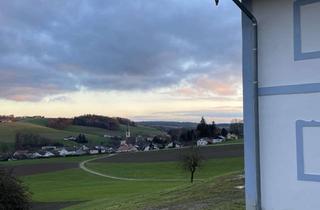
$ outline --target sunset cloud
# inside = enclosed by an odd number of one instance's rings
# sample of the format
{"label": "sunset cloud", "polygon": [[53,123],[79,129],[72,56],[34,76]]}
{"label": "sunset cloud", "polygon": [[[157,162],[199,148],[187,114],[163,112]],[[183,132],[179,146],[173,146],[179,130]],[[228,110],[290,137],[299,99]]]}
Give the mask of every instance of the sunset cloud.
{"label": "sunset cloud", "polygon": [[[211,1],[189,0],[191,1],[173,0],[150,1],[146,0],[112,0],[108,1],[94,0],[84,0],[52,1],[34,0],[32,4],[24,0],[0,1],[0,74],[5,76],[0,76],[0,97],[12,100],[39,100],[49,94],[78,91],[80,87],[98,91],[113,90],[147,90],[174,86],[187,78],[212,72],[218,71],[221,65],[240,65],[240,22],[239,15],[232,16],[224,14],[239,14],[228,3],[222,6],[219,10],[215,10]],[[231,94],[230,89],[222,83],[210,85],[210,81],[205,78],[199,78],[199,82],[219,93]],[[29,96],[30,90],[34,90],[33,97]]]}
{"label": "sunset cloud", "polygon": [[[157,1],[143,0],[59,0],[55,1],[45,0],[22,1],[18,0],[0,1],[0,114],[63,116],[72,116],[80,114],[92,113],[110,115],[119,115],[141,119],[153,116],[182,119],[197,120],[195,115],[202,115],[196,110],[213,113],[222,120],[229,120],[231,115],[240,116],[237,107],[241,106],[241,28],[240,13],[231,2],[227,1],[220,5],[219,9],[214,8],[212,0],[161,0]],[[234,107],[233,111],[227,112],[219,109],[222,114],[218,115],[211,107]]]}

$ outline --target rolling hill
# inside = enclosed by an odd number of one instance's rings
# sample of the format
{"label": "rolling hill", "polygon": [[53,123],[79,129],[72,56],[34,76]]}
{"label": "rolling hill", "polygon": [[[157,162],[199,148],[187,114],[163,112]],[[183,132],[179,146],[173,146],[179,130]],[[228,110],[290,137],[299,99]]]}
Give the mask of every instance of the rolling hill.
{"label": "rolling hill", "polygon": [[[124,136],[126,129],[126,125],[120,125],[120,130],[108,130],[100,128],[81,126],[70,125],[66,129],[60,130],[47,127],[47,119],[43,118],[27,118],[17,122],[4,123],[0,123],[0,152],[14,147],[15,137],[18,132],[23,133],[28,133],[37,134],[43,137],[45,137],[54,141],[62,143],[68,146],[76,145],[76,143],[68,141],[63,140],[64,137],[73,136],[78,136],[80,133],[85,134],[89,142],[88,145],[96,145],[102,143],[108,142],[111,138],[104,138],[105,134],[112,136]],[[140,125],[130,127],[132,137],[138,135],[148,136],[152,136],[165,134],[158,129]]]}

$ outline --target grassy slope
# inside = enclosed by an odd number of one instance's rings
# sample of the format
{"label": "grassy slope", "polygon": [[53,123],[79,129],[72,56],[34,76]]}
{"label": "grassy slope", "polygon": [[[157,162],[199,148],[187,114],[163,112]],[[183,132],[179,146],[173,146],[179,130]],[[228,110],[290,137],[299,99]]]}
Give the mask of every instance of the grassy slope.
{"label": "grassy slope", "polygon": [[[15,134],[18,132],[28,132],[37,134],[68,145],[72,145],[75,143],[63,141],[63,138],[67,136],[76,136],[80,133],[84,133],[89,141],[89,143],[95,144],[99,144],[102,142],[108,141],[108,138],[103,137],[104,134],[123,136],[127,127],[122,125],[119,131],[112,131],[99,128],[88,127],[82,126],[70,126],[64,130],[59,130],[46,127],[47,119],[33,119],[25,119],[19,122],[7,123],[0,123],[0,144],[9,144],[12,148],[15,138]],[[160,134],[162,134],[162,132],[156,129],[143,126],[139,126],[137,127],[131,127],[131,131],[132,135],[144,135],[149,136]]]}
{"label": "grassy slope", "polygon": [[[83,203],[75,209],[101,209],[94,206],[110,204],[115,205],[130,200],[130,205],[135,205],[134,199],[136,199],[145,204],[140,204],[145,206],[148,202],[139,199],[153,195],[152,199],[160,199],[159,204],[164,200],[160,192],[175,192],[169,189],[186,189],[190,186],[187,174],[182,172],[177,163],[171,162],[166,163],[155,163],[155,167],[148,163],[144,164],[142,163],[137,165],[120,163],[119,164],[101,163],[97,163],[89,164],[90,167],[98,167],[100,164],[102,171],[111,169],[113,173],[132,177],[140,175],[144,177],[165,178],[163,177],[174,178],[186,178],[186,182],[150,182],[128,181],[121,181],[113,180],[89,174],[79,169],[73,169],[57,172],[48,173],[22,177],[23,181],[29,186],[33,194],[33,200],[45,202],[62,201],[92,201],[93,203]],[[240,158],[227,158],[225,159],[209,160],[204,163],[203,169],[198,171],[196,178],[202,178],[211,179],[214,177],[235,171],[243,170],[243,160]],[[79,161],[85,159],[84,157],[77,157],[75,158],[68,158],[52,159],[51,161]],[[28,163],[34,162],[39,164],[39,160],[33,160]],[[157,166],[161,167],[161,171],[157,170]],[[197,181],[197,185],[203,182]],[[49,159],[43,161],[50,161]],[[137,166],[137,169],[133,169]]]}
{"label": "grassy slope", "polygon": [[155,182],[150,183],[146,182],[129,182],[106,179],[106,178],[90,174],[79,169],[71,169],[63,171],[23,177],[23,181],[29,186],[33,194],[33,200],[46,202],[63,201],[87,201],[105,198],[114,199],[121,197],[129,197],[135,195],[157,191],[178,186],[179,183],[169,182],[171,183]]}
{"label": "grassy slope", "polygon": [[169,189],[162,190],[161,192],[154,192],[142,194],[137,196],[133,196],[128,199],[126,197],[113,199],[106,198],[85,203],[67,208],[69,210],[97,210],[108,209],[119,210],[132,209],[130,210],[139,209],[177,209],[181,210],[194,209],[228,210],[245,210],[244,195],[244,191],[235,187],[244,185],[244,180],[239,176],[241,173],[236,173],[215,177],[204,182],[200,182],[193,184],[187,184]]}
{"label": "grassy slope", "polygon": [[[74,136],[78,135],[79,133],[62,130],[58,130],[39,125],[30,123],[22,122],[14,122],[12,123],[1,123],[0,126],[0,142],[3,143],[14,143],[15,139],[15,136],[17,132],[24,132],[38,134],[44,137],[66,144],[73,145],[73,143],[64,141],[63,140],[64,137],[73,135]],[[90,141],[97,141],[102,140],[97,137],[98,136],[88,134],[87,137]]]}
{"label": "grassy slope", "polygon": [[[66,131],[78,132],[78,133],[82,132],[95,135],[102,136],[105,134],[112,136],[124,136],[124,135],[126,131],[127,127],[123,125],[120,125],[120,129],[118,130],[112,131],[114,130],[109,130],[98,128],[82,126],[74,126],[74,125],[67,128],[66,127]],[[163,132],[154,128],[142,126],[138,126],[136,127],[130,127],[131,135],[134,136],[138,135],[149,136],[159,135],[164,134]]]}
{"label": "grassy slope", "polygon": [[[176,162],[167,162],[145,163],[96,163],[92,162],[85,165],[91,169],[100,172],[104,174],[129,178],[144,178],[167,179],[189,179],[189,174],[182,170],[180,164]],[[237,158],[213,159],[212,160],[204,161],[202,165],[196,173],[195,176],[200,179],[204,179],[233,171],[240,171],[243,167],[243,161],[241,156]]]}

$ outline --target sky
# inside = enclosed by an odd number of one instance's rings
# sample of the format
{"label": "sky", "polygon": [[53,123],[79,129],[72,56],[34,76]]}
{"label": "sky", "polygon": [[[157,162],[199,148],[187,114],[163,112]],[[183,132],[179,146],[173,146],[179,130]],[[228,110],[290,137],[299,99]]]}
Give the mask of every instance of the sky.
{"label": "sky", "polygon": [[84,114],[96,114],[126,117],[137,121],[150,120],[189,121],[198,122],[203,115],[210,121],[227,122],[234,118],[242,118],[241,34],[240,11],[229,1],[221,1],[219,7],[215,7],[212,0],[54,0],[33,0],[27,1],[12,0],[8,1],[0,1],[0,115],[13,114],[17,116],[36,115],[51,117],[71,117]]}

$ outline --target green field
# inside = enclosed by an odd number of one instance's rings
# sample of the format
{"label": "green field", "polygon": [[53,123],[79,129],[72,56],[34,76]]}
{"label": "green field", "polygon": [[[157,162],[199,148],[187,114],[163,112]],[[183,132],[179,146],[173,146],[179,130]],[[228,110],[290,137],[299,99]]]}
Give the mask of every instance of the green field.
{"label": "green field", "polygon": [[[242,181],[232,178],[241,173],[243,166],[243,157],[236,158],[212,159],[203,162],[202,166],[196,173],[195,178],[200,180],[196,180],[194,184],[190,184],[189,179],[189,174],[182,170],[178,162],[133,163],[119,163],[89,162],[86,166],[91,169],[109,175],[142,179],[146,178],[161,179],[184,179],[181,181],[123,181],[115,180],[90,174],[78,168],[54,172],[25,176],[21,178],[31,191],[33,200],[37,202],[50,202],[79,201],[79,204],[66,208],[71,210],[98,209],[141,209],[142,207],[169,206],[193,202],[210,199],[209,206],[214,202],[220,201],[214,205],[216,206],[208,209],[223,209],[227,205],[231,205],[233,209],[243,209],[243,192],[235,189],[235,185],[243,185]],[[82,157],[75,157],[17,161],[7,162],[1,165],[23,165],[28,164],[78,162],[85,160],[94,158],[96,156],[84,156]],[[227,197],[221,197],[221,194],[228,193]],[[228,174],[228,178],[224,177]],[[208,194],[209,190],[212,194]]]}
{"label": "green field", "polygon": [[[122,177],[128,178],[157,179],[184,179],[187,181],[189,178],[189,174],[184,171],[179,163],[175,162],[165,162],[143,163],[101,163],[89,162],[86,166],[90,169],[105,174]],[[242,158],[227,158],[223,159],[213,159],[204,161],[199,169],[195,174],[196,178],[201,179],[205,179],[209,178],[226,173],[242,170],[243,167],[242,162]]]}
{"label": "green field", "polygon": [[209,179],[203,182],[199,182],[194,184],[186,184],[175,187],[164,189],[160,191],[155,191],[138,195],[134,195],[129,197],[105,198],[84,203],[66,208],[66,210],[101,210],[103,209],[122,210],[133,209],[131,210],[148,209],[172,209],[187,210],[191,209],[222,210],[245,210],[244,195],[243,190],[235,188],[239,186],[243,186],[244,182],[241,177],[241,173],[231,173]]}

